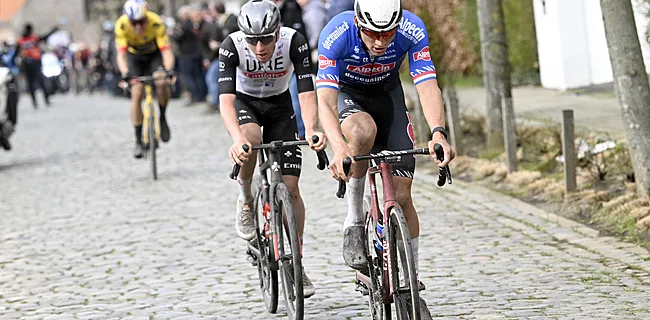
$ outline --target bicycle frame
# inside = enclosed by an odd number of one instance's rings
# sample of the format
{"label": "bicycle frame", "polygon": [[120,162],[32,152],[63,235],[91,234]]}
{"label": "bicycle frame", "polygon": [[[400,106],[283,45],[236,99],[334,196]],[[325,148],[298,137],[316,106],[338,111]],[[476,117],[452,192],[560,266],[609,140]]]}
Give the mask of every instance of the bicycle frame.
{"label": "bicycle frame", "polygon": [[[274,200],[275,198],[275,191],[278,184],[283,182],[279,161],[277,158],[276,152],[280,152],[281,144],[276,144],[272,145],[268,152],[267,161],[265,158],[264,150],[258,150],[258,163],[260,174],[264,188],[268,188],[269,193],[268,200],[271,207],[271,212],[273,215],[271,219],[273,223],[270,224],[270,230],[269,234],[273,242],[275,261],[280,261],[279,244],[278,227],[277,223],[281,223],[282,219],[282,212],[279,211]],[[268,173],[270,170],[270,184]]]}
{"label": "bicycle frame", "polygon": [[[379,164],[368,169],[368,178],[370,187],[371,205],[368,214],[371,215],[374,221],[379,221],[379,201],[377,193],[376,176],[378,173],[381,178],[384,203],[383,208],[384,213],[382,219],[385,230],[389,230],[389,211],[395,207],[400,207],[396,199],[392,171],[392,165],[388,163],[383,159],[379,159]],[[382,298],[384,303],[392,303],[393,294],[396,288],[393,287],[392,274],[392,266],[390,262],[391,257],[390,253],[389,242],[384,234],[382,255],[383,267],[383,284],[388,283],[390,287],[382,286]],[[358,273],[370,283],[370,279],[358,271]]]}
{"label": "bicycle frame", "polygon": [[143,138],[145,143],[150,142],[149,135],[149,125],[150,117],[152,114],[155,126],[156,138],[160,141],[160,125],[157,118],[154,106],[153,97],[153,86],[149,83],[144,83],[145,93],[145,98],[143,112]]}

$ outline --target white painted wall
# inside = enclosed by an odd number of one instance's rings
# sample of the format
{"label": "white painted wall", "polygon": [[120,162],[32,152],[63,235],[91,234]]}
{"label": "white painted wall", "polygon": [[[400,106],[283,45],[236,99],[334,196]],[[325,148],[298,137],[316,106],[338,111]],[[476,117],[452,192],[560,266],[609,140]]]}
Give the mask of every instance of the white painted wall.
{"label": "white painted wall", "polygon": [[[534,4],[534,14],[538,44],[538,53],[542,86],[546,88],[564,90],[612,82],[613,78],[599,0],[532,0]],[[650,19],[646,18],[647,6],[642,0],[632,0],[635,8],[635,19],[646,66],[646,70],[650,72],[650,45],[646,39],[646,32]]]}

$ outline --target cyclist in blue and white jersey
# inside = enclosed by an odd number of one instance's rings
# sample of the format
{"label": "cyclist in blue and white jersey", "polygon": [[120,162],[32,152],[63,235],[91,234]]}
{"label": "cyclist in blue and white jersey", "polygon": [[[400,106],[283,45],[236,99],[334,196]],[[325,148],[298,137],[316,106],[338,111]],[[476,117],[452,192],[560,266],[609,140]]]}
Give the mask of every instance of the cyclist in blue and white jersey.
{"label": "cyclist in blue and white jersey", "polygon": [[[360,270],[365,270],[363,196],[367,162],[353,164],[349,181],[342,169],[342,160],[347,156],[379,152],[385,150],[414,149],[414,131],[405,103],[403,90],[399,77],[399,68],[407,55],[411,76],[418,91],[425,117],[432,131],[432,140],[427,144],[435,158],[433,147],[436,142],[443,146],[446,158],[439,166],[446,166],[456,155],[446,139],[443,100],[436,78],[436,71],[430,56],[427,30],[422,20],[414,14],[402,8],[400,0],[356,0],[354,11],[343,12],[332,19],[321,33],[319,44],[319,68],[316,83],[320,109],[320,121],[335,153],[329,168],[334,178],[348,180],[348,214],[344,224],[343,256],[348,266]],[[417,267],[419,239],[419,221],[411,196],[411,188],[415,167],[415,157],[403,157],[402,161],[393,165],[394,181],[397,199],[405,214],[412,239],[412,246]],[[344,142],[342,134],[349,143]]]}

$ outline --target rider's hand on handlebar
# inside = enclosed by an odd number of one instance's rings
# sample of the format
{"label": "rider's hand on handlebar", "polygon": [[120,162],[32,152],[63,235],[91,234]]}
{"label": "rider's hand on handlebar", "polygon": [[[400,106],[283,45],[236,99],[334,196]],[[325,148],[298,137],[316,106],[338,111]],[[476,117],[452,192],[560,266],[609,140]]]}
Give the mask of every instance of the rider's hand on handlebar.
{"label": "rider's hand on handlebar", "polygon": [[[432,140],[428,142],[428,146],[431,154],[438,164],[438,166],[442,168],[447,166],[455,157],[455,151],[447,141],[441,133],[437,132],[433,136]],[[444,161],[441,162],[435,155],[434,146],[436,143],[440,144],[444,151]]]}
{"label": "rider's hand on handlebar", "polygon": [[[251,154],[251,143],[244,138],[235,141],[229,150],[229,154],[232,161],[236,164],[243,166],[248,159]],[[243,145],[249,145],[249,152],[244,151]]]}
{"label": "rider's hand on handlebar", "polygon": [[345,173],[343,167],[343,160],[347,157],[353,159],[353,155],[346,143],[344,145],[334,150],[334,157],[331,159],[329,168],[332,176],[335,180],[343,180],[347,182],[352,174],[352,170],[347,176]]}
{"label": "rider's hand on handlebar", "polygon": [[128,73],[121,75],[121,79],[118,85],[121,89],[125,89],[124,90],[128,88],[129,82],[131,80],[131,76]]}
{"label": "rider's hand on handlebar", "polygon": [[[327,145],[327,140],[324,134],[320,132],[307,132],[306,134],[307,140],[311,149],[315,151],[319,151],[325,149]],[[313,143],[312,138],[310,138],[317,135],[318,139],[318,143]]]}

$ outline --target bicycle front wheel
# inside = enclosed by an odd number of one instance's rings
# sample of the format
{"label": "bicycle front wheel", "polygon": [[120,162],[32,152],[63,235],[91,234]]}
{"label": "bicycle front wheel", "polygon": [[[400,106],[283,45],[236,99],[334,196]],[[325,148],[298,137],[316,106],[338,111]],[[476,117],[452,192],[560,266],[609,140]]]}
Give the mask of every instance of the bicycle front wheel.
{"label": "bicycle front wheel", "polygon": [[[156,138],[155,123],[155,119],[152,111],[150,111],[149,119],[148,124],[149,122],[148,128],[149,146],[149,150],[148,150],[151,162],[151,168],[154,181],[157,180],[157,170],[156,147]],[[149,108],[153,108],[150,105]]]}
{"label": "bicycle front wheel", "polygon": [[[297,226],[291,202],[291,197],[285,184],[281,183],[275,188],[276,214],[273,218],[280,217],[284,212],[284,219],[276,219],[275,223],[278,236],[279,236],[278,247],[280,258],[280,273],[282,281],[284,297],[288,313],[290,319],[302,320],[304,316],[303,268],[302,268],[300,240],[298,236]],[[284,228],[282,221],[284,221]]]}
{"label": "bicycle front wheel", "polygon": [[370,282],[370,286],[368,289],[368,302],[373,320],[391,320],[391,304],[383,302],[384,292],[388,290],[384,285],[383,276],[384,278],[383,261],[383,257],[381,248],[382,244],[376,242],[375,232],[377,223],[372,216],[368,214],[371,207],[371,197],[367,194],[364,198],[363,208],[366,219],[366,223],[365,227],[366,233],[366,240],[368,256],[368,266]]}
{"label": "bicycle front wheel", "polygon": [[390,226],[387,233],[389,242],[391,273],[392,282],[394,290],[393,297],[393,301],[395,305],[397,320],[421,320],[419,290],[415,264],[411,244],[411,239],[407,223],[402,211],[400,207],[394,207],[390,210],[389,222]]}
{"label": "bicycle front wheel", "polygon": [[267,309],[270,313],[276,313],[278,304],[278,283],[277,266],[273,267],[274,261],[274,255],[273,246],[265,231],[266,221],[264,214],[264,207],[268,202],[268,190],[262,186],[262,178],[258,176],[254,179],[255,193],[254,211],[255,213],[256,238],[252,241],[256,241],[259,252],[257,259],[257,264],[260,286],[264,302]]}

